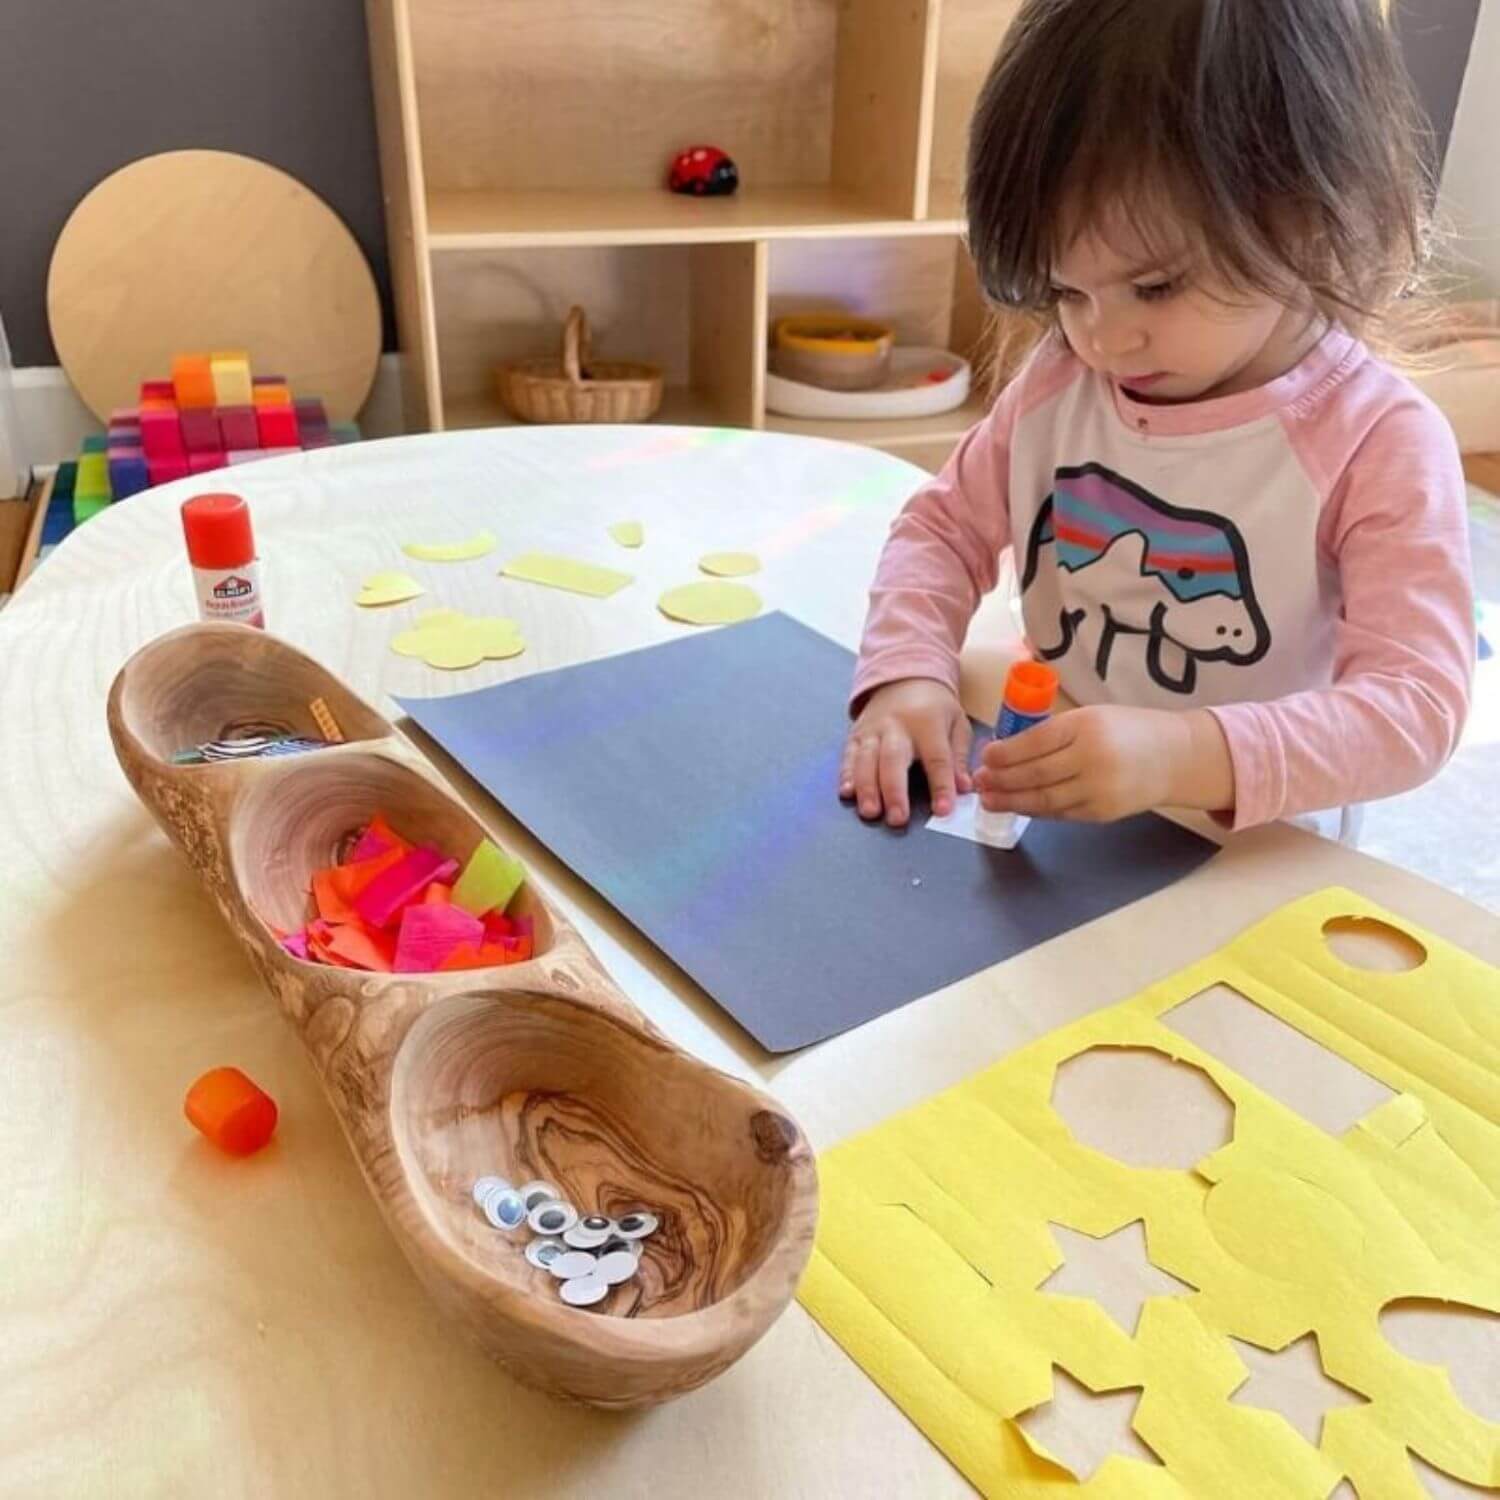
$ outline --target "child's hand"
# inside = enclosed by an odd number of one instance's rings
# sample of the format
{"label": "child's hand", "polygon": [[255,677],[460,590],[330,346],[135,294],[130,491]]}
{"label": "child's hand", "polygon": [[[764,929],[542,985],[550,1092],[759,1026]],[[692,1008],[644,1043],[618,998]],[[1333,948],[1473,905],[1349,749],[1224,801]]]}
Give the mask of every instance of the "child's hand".
{"label": "child's hand", "polygon": [[1219,810],[1233,806],[1233,773],[1227,745],[1214,717],[1205,711],[1177,712],[1103,704],[1066,712],[1015,737],[986,745],[974,782],[983,806],[991,810],[1073,820],[1109,821],[1167,805]]}
{"label": "child's hand", "polygon": [[855,800],[861,817],[874,820],[884,809],[886,823],[894,827],[904,826],[909,818],[908,774],[913,761],[919,758],[930,786],[934,812],[940,816],[952,811],[956,792],[971,791],[968,758],[972,735],[970,723],[953,691],[934,679],[912,678],[886,684],[871,695],[849,733],[843,756],[839,788],[841,798]]}

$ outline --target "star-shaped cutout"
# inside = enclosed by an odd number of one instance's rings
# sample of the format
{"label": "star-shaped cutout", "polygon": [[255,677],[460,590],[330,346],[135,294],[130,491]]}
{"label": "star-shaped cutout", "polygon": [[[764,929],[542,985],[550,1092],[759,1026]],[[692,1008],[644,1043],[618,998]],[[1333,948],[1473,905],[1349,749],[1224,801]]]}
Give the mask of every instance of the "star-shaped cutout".
{"label": "star-shaped cutout", "polygon": [[1100,1392],[1091,1391],[1057,1365],[1053,1365],[1053,1399],[1015,1418],[1027,1437],[1042,1448],[1081,1482],[1087,1482],[1109,1458],[1119,1456],[1159,1466],[1161,1461],[1137,1435],[1130,1424],[1142,1394],[1140,1386]]}
{"label": "star-shaped cutout", "polygon": [[1143,1221],[1137,1218],[1109,1235],[1097,1238],[1055,1223],[1048,1225],[1064,1254],[1064,1263],[1041,1283],[1039,1290],[1051,1294],[1092,1298],[1128,1336],[1134,1336],[1145,1300],[1157,1296],[1174,1296],[1197,1289],[1158,1268],[1149,1259]]}
{"label": "star-shaped cutout", "polygon": [[1367,1398],[1330,1379],[1322,1368],[1316,1336],[1310,1332],[1275,1353],[1238,1339],[1230,1339],[1236,1353],[1251,1372],[1229,1397],[1233,1403],[1270,1410],[1280,1415],[1313,1447],[1319,1447],[1325,1413],[1336,1408],[1366,1403]]}
{"label": "star-shaped cutout", "polygon": [[1424,1492],[1435,1500],[1469,1500],[1473,1497],[1492,1495],[1494,1491],[1453,1478],[1424,1460],[1414,1452],[1408,1450],[1413,1473]]}

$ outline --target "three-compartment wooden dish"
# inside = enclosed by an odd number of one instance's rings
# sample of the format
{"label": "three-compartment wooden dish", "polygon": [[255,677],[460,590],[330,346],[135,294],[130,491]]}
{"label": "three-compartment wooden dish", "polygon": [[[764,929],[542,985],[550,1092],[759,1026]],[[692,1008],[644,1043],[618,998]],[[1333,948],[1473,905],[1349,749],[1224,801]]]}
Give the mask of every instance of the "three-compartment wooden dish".
{"label": "three-compartment wooden dish", "polygon": [[[117,756],[132,786],[198,872],[219,910],[305,1044],[377,1205],[413,1267],[436,1301],[517,1378],[560,1397],[620,1409],[651,1405],[696,1387],[731,1365],[787,1307],[810,1251],[818,1209],[814,1157],[804,1134],[774,1101],[673,1046],[621,993],[572,925],[527,883],[512,909],[534,919],[535,958],[486,971],[384,975],[303,962],[284,951],[274,929],[301,925],[312,871],[331,864],[349,836],[382,811],[403,835],[465,856],[489,833],[383,717],[310,658],[261,631],[228,624],[178,629],[141,649],[123,668],[109,693],[108,722]],[[549,1180],[582,1209],[616,1215],[644,1206],[661,1216],[635,1278],[594,1311],[560,1302],[553,1278],[524,1259],[525,1235],[497,1234],[474,1208],[470,1188],[484,1174]],[[319,738],[309,705],[320,696],[332,710],[347,742],[298,756],[174,766],[172,753],[248,725]]]}

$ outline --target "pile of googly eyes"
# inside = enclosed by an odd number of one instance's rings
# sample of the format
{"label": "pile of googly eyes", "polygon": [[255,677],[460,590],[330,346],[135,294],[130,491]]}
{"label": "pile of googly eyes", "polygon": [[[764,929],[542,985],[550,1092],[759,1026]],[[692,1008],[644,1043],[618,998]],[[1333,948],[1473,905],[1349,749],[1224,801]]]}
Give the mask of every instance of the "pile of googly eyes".
{"label": "pile of googly eyes", "polygon": [[473,1201],[492,1227],[511,1234],[525,1225],[537,1236],[528,1243],[524,1252],[529,1263],[558,1279],[562,1301],[579,1308],[603,1301],[613,1286],[635,1277],[643,1251],[643,1241],[659,1227],[657,1215],[639,1210],[614,1219],[598,1214],[581,1215],[552,1184],[538,1179],[517,1187],[492,1174],[478,1179],[472,1187]]}

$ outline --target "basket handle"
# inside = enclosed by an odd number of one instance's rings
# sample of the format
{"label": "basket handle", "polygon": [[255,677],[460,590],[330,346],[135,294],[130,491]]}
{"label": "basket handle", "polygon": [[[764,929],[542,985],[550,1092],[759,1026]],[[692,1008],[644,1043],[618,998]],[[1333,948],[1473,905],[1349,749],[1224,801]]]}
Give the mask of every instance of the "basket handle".
{"label": "basket handle", "polygon": [[575,386],[581,386],[588,377],[587,371],[590,358],[590,332],[585,312],[581,306],[573,305],[570,310],[565,324],[563,340],[563,366],[568,379]]}

